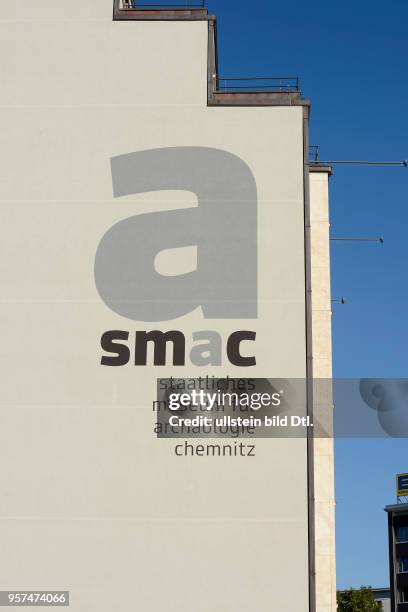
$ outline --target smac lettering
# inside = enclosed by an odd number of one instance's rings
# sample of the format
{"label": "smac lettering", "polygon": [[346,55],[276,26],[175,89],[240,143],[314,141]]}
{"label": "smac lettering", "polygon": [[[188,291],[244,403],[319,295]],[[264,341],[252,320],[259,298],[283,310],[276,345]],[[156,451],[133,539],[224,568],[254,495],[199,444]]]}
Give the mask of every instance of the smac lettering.
{"label": "smac lettering", "polygon": [[[154,366],[168,366],[168,348],[172,349],[172,357],[170,365],[183,367],[186,363],[186,339],[184,334],[180,331],[173,330],[165,332],[156,330],[148,332],[144,331],[136,331],[132,338],[129,332],[120,330],[106,331],[101,338],[101,347],[105,354],[101,357],[101,365],[117,367],[126,365],[132,362],[136,366],[147,366],[149,359],[149,353],[152,353],[151,359]],[[201,331],[192,334],[192,340],[194,344],[189,350],[190,361],[193,365],[202,366],[210,365],[217,366],[222,364],[223,356],[221,335],[213,331]],[[256,332],[243,330],[231,334],[226,343],[226,355],[231,364],[238,367],[252,367],[256,365],[256,358],[252,355],[247,355],[248,348],[243,345],[248,342],[256,342]],[[131,349],[131,343],[135,344]]]}

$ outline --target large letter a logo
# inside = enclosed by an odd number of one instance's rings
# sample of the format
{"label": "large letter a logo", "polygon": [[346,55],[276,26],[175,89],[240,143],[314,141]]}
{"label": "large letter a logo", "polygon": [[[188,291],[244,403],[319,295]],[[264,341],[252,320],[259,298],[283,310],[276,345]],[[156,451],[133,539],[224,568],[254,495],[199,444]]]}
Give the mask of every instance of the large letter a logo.
{"label": "large letter a logo", "polygon": [[[143,151],[116,157],[111,160],[114,193],[116,197],[137,193],[174,189],[192,191],[198,198],[198,207],[131,216],[112,226],[103,237],[98,247],[95,262],[95,280],[100,296],[113,311],[130,319],[148,322],[176,319],[201,306],[205,318],[238,319],[257,318],[257,190],[253,175],[246,163],[236,156],[222,150],[196,147],[177,147]],[[154,259],[160,251],[189,246],[197,246],[198,266],[194,272],[169,277],[159,274],[154,267]]]}

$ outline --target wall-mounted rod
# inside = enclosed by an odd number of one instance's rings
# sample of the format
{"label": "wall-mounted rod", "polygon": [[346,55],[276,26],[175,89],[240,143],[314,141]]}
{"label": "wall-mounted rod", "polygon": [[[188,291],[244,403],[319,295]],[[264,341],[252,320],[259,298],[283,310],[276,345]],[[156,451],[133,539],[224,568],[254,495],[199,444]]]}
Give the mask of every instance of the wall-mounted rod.
{"label": "wall-mounted rod", "polygon": [[331,237],[330,240],[333,241],[348,241],[369,242],[380,242],[382,245],[384,242],[384,238],[382,237]]}
{"label": "wall-mounted rod", "polygon": [[334,299],[330,301],[333,303],[346,304],[346,302],[345,298],[337,298],[339,299]]}
{"label": "wall-mounted rod", "polygon": [[336,160],[326,161],[314,159],[309,162],[309,165],[331,165],[335,164],[366,165],[380,166],[383,165],[396,165],[406,167],[408,167],[408,160],[394,161],[378,161],[356,160]]}

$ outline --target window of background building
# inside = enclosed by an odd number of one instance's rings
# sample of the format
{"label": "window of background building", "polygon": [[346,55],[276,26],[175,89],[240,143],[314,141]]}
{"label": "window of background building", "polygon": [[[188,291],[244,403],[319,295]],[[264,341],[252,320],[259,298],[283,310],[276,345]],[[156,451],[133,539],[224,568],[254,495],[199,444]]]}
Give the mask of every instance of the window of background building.
{"label": "window of background building", "polygon": [[406,556],[402,557],[401,556],[398,560],[398,571],[401,572],[408,572],[408,557]]}
{"label": "window of background building", "polygon": [[399,590],[399,601],[402,603],[408,602],[408,587],[404,587]]}
{"label": "window of background building", "polygon": [[408,557],[399,557],[398,560],[398,571],[401,572],[408,572]]}
{"label": "window of background building", "polygon": [[408,526],[398,526],[400,527],[396,527],[396,541],[399,542],[407,542],[408,540]]}

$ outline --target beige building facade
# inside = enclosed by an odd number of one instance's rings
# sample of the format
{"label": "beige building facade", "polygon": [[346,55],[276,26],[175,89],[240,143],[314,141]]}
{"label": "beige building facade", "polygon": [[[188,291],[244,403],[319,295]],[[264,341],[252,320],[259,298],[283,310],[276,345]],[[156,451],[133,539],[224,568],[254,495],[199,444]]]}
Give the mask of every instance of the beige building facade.
{"label": "beige building facade", "polygon": [[[174,440],[155,437],[152,407],[159,378],[214,377],[308,380],[306,415],[314,415],[313,378],[331,379],[331,319],[328,188],[329,167],[308,166],[309,101],[303,99],[296,83],[270,90],[222,87],[218,74],[216,20],[203,9],[137,11],[113,0],[76,0],[65,2],[21,0],[2,7],[0,45],[2,84],[0,120],[3,141],[1,195],[2,326],[0,419],[1,503],[0,590],[70,590],[70,606],[76,612],[123,610],[132,607],[149,612],[231,611],[328,612],[335,611],[334,488],[332,440],[328,437],[258,438],[254,457],[178,456]],[[134,366],[135,332],[178,330],[186,339],[185,363],[159,365]],[[220,357],[201,367],[190,351],[200,333],[221,339]],[[113,330],[122,334],[124,365],[106,368],[103,335]],[[105,274],[113,252],[136,257],[139,242],[127,231],[147,227],[140,240],[147,258]],[[256,335],[256,344],[247,338],[239,347],[241,358],[256,356],[256,367],[232,362],[227,342],[240,329]],[[154,282],[142,296],[137,291],[140,279],[157,274],[168,287],[160,302]],[[197,291],[196,301],[182,305],[183,280]],[[117,292],[131,288],[135,273],[135,296]],[[204,267],[206,283],[196,282]],[[164,247],[154,255],[154,240]]]}
{"label": "beige building facade", "polygon": [[[313,341],[313,377],[318,380],[331,380],[332,374],[331,321],[332,316],[330,282],[330,249],[329,194],[328,183],[332,168],[323,166],[312,166],[310,170],[311,248],[312,319]],[[314,438],[314,493],[315,527],[316,599],[316,610],[323,612],[330,612],[336,610],[335,535],[334,459],[333,440],[331,436]],[[316,384],[314,402],[318,405],[321,386]],[[327,398],[323,397],[323,411],[327,410]],[[331,417],[329,412],[329,430],[331,430]],[[315,411],[319,411],[319,407],[315,406]],[[322,390],[326,390],[325,384]]]}

